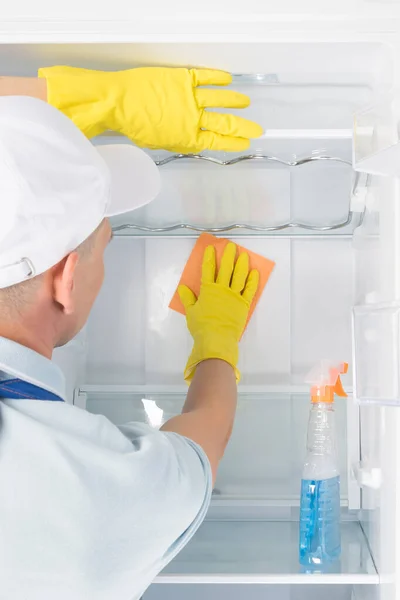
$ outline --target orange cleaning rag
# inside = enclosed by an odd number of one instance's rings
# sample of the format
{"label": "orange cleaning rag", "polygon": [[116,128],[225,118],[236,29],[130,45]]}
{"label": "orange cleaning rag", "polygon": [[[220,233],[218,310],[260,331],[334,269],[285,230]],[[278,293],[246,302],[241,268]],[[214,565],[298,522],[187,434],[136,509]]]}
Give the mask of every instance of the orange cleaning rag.
{"label": "orange cleaning rag", "polygon": [[[219,238],[207,233],[203,233],[198,239],[186,264],[180,280],[179,285],[185,285],[191,289],[198,298],[200,290],[203,257],[206,248],[210,245],[214,246],[216,251],[217,269],[219,269],[220,262],[226,245],[231,241],[224,238]],[[246,327],[261,296],[267,282],[275,265],[274,262],[256,253],[250,251],[237,245],[238,255],[246,252],[249,256],[249,263],[250,269],[257,269],[260,275],[259,286],[250,308],[249,314]],[[184,315],[185,315],[185,310],[183,305],[176,290],[169,305],[170,308]]]}

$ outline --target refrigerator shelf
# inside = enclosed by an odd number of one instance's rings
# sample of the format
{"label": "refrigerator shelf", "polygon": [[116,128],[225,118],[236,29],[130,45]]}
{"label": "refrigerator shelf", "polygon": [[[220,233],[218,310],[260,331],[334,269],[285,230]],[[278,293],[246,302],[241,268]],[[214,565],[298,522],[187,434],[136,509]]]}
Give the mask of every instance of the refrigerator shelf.
{"label": "refrigerator shelf", "polygon": [[[244,219],[222,224],[225,219],[220,213],[226,211],[226,204],[231,205],[236,202],[233,191],[222,185],[220,191],[215,194],[215,206],[206,191],[196,206],[183,207],[184,220],[171,222],[170,213],[174,214],[174,207],[169,211],[164,199],[157,200],[151,205],[133,212],[132,222],[113,220],[113,232],[118,235],[136,234],[158,235],[206,232],[216,234],[223,234],[231,231],[262,235],[274,235],[287,231],[299,232],[298,235],[305,231],[315,235],[332,234],[341,229],[351,233],[362,224],[364,208],[353,211],[354,201],[358,197],[361,174],[353,172],[349,202],[345,213],[339,218],[332,218],[332,222],[318,222],[297,218],[291,218],[291,211],[289,206],[286,218],[271,215],[271,223],[265,222],[267,210],[268,198],[257,182],[251,180],[260,172],[249,173],[248,183],[250,187],[247,196],[242,189],[242,194],[248,206],[247,215],[251,220]],[[224,160],[218,157],[199,154],[186,155],[182,154],[168,155],[163,158],[155,158],[155,163],[161,168],[174,163],[204,163],[222,168],[247,163],[260,163],[294,169],[310,164],[335,163],[351,168],[351,162],[338,156],[323,154],[311,154],[305,157],[286,160],[277,156],[263,153],[253,153]],[[290,196],[292,192],[285,180],[279,181],[279,170],[272,186],[276,186],[278,195],[280,183],[283,198],[288,191]],[[251,187],[254,185],[259,197],[258,205],[252,206]],[[183,206],[187,202],[186,198],[191,192],[184,190],[185,194],[180,201]],[[204,211],[198,206],[203,200],[205,204]],[[196,180],[195,170],[190,178]],[[263,205],[260,211],[260,200]],[[168,181],[164,187],[168,188]]]}
{"label": "refrigerator shelf", "polygon": [[199,160],[212,163],[223,167],[232,166],[242,162],[253,161],[258,161],[276,163],[289,167],[296,167],[313,162],[324,161],[330,161],[342,163],[351,166],[351,162],[336,156],[320,155],[312,155],[300,159],[289,161],[283,159],[275,156],[262,154],[256,154],[240,155],[229,160],[223,160],[212,156],[208,156],[201,154],[172,154],[163,159],[153,161],[158,167],[162,167],[172,162],[183,160]]}
{"label": "refrigerator shelf", "polygon": [[[294,223],[287,223],[277,226],[254,226],[244,223],[236,223],[217,228],[196,226],[189,223],[178,223],[171,226],[155,228],[132,224],[125,224],[121,226],[113,227],[114,235],[120,235],[123,231],[125,236],[129,232],[140,232],[143,234],[167,234],[170,232],[186,231],[195,234],[199,233],[224,234],[234,231],[236,236],[240,230],[248,233],[260,234],[266,237],[273,237],[277,232],[289,229],[301,229],[311,231],[323,232],[334,231],[352,225],[354,230],[363,223],[361,215],[354,219],[354,214],[350,211],[347,220],[332,226],[315,227],[308,224]],[[290,237],[305,237],[295,234]],[[351,238],[352,233],[345,236]],[[327,237],[333,237],[332,235]]]}
{"label": "refrigerator shelf", "polygon": [[[186,397],[188,387],[185,383],[174,385],[167,384],[163,385],[133,384],[85,384],[80,385],[75,392],[76,397],[82,396],[86,396],[90,399],[101,399],[111,395],[119,400],[128,400],[136,395],[144,397],[159,396],[165,398],[171,397],[179,401]],[[273,400],[276,396],[289,395],[309,395],[309,385],[300,383],[261,385],[256,385],[239,383],[238,388],[239,396],[254,397],[259,399],[264,397],[267,400]],[[352,396],[352,390],[351,386],[344,386],[348,396]]]}
{"label": "refrigerator shelf", "polygon": [[341,526],[342,546],[341,561],[323,570],[316,567],[313,571],[298,564],[298,523],[293,521],[206,521],[189,543],[156,579],[155,583],[182,584],[252,583],[303,584],[379,584],[379,578],[363,532],[358,522],[343,522]]}
{"label": "refrigerator shelf", "polygon": [[[240,386],[236,419],[231,439],[220,465],[208,517],[239,520],[254,519],[255,514],[263,520],[297,518],[301,475],[306,444],[306,436],[310,402],[308,389],[302,385],[287,386]],[[117,425],[133,422],[144,423],[157,430],[168,420],[181,412],[188,391],[182,386],[159,386],[119,385],[85,385],[75,391],[75,404],[95,414],[104,416]],[[339,447],[339,461],[342,480],[341,487],[342,505],[347,516],[349,486],[347,464],[351,450],[343,442]],[[346,437],[348,419],[346,402],[336,404],[336,418],[338,430]]]}

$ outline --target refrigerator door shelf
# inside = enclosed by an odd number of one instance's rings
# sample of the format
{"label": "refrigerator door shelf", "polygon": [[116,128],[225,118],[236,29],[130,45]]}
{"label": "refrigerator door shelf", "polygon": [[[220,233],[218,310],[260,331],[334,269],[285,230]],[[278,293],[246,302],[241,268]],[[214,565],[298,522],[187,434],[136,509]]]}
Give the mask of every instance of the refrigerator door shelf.
{"label": "refrigerator door shelf", "polygon": [[379,303],[355,306],[353,310],[352,328],[353,342],[353,374],[354,398],[360,403],[368,403],[386,405],[400,405],[400,305],[397,301],[389,303]]}
{"label": "refrigerator door shelf", "polygon": [[379,99],[375,104],[355,113],[354,120],[353,164],[355,170],[371,174],[396,177],[400,175],[400,91],[396,90],[389,95]]}

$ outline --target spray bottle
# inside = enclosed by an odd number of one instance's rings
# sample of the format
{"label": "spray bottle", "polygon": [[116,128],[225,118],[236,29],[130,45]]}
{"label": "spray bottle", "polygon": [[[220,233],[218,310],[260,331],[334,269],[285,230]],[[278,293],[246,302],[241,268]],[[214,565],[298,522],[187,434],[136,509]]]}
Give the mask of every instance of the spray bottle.
{"label": "spray bottle", "polygon": [[300,530],[299,559],[301,564],[321,567],[339,559],[341,551],[340,528],[340,481],[336,448],[334,401],[334,395],[346,397],[339,375],[347,372],[348,367],[347,363],[336,364],[325,360],[319,362],[308,375],[305,382],[311,385],[311,403],[307,437],[307,452],[302,474],[300,508]]}

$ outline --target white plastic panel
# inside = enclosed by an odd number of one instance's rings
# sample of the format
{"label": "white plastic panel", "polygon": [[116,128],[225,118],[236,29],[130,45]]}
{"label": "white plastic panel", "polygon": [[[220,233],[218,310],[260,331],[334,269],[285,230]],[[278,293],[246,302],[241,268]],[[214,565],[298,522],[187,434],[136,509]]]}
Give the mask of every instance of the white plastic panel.
{"label": "white plastic panel", "polygon": [[245,333],[242,339],[240,351],[239,367],[242,372],[242,383],[258,385],[288,382],[290,378],[290,310],[290,240],[270,240],[252,239],[245,239],[243,243],[246,248],[269,258],[275,262],[275,267],[273,272]]}
{"label": "white plastic panel", "polygon": [[[145,373],[146,383],[159,384],[182,383],[182,369],[185,364],[191,348],[192,341],[187,331],[184,318],[169,309],[168,305],[176,287],[185,262],[194,244],[193,240],[158,240],[145,240],[146,256],[145,289],[147,298],[146,305],[147,311],[145,327]],[[287,344],[289,333],[289,246],[286,240],[265,241],[267,240],[246,240],[246,247],[275,261],[278,265],[260,302],[259,308],[243,337],[240,363],[243,373],[243,383],[261,384],[267,382],[271,383],[287,379],[289,371],[289,350]],[[276,340],[275,346],[265,343],[265,330]],[[117,240],[118,247],[132,247],[133,241]]]}
{"label": "white plastic panel", "polygon": [[[275,261],[276,266],[243,339],[241,346],[240,367],[243,373],[243,385],[265,385],[290,383],[293,375],[296,383],[302,383],[306,372],[322,357],[350,361],[350,320],[352,300],[352,274],[351,245],[348,240],[249,239],[242,242],[248,248]],[[164,385],[181,383],[183,370],[192,342],[186,328],[184,317],[171,311],[168,306],[194,242],[192,239],[152,239],[116,238],[107,251],[105,284],[92,314],[88,328],[88,355],[86,383],[99,384],[133,384]]]}
{"label": "white plastic panel", "polygon": [[292,240],[292,319],[291,340],[292,372],[298,382],[302,382],[307,369],[323,357],[351,363],[351,337],[350,333],[351,317],[351,309],[353,302],[353,269],[351,240],[326,240]]}
{"label": "white plastic panel", "polygon": [[146,297],[142,292],[143,288],[145,264],[144,260],[145,252],[144,244],[139,242],[127,253],[122,247],[119,253],[115,254],[117,244],[113,243],[108,250],[106,265],[107,272],[106,281],[96,302],[87,328],[87,350],[88,354],[86,380],[107,383],[115,382],[144,383],[144,343],[143,314],[145,309]]}
{"label": "white plastic panel", "polygon": [[[140,383],[168,385],[182,383],[182,372],[192,344],[183,316],[170,310],[168,306],[194,242],[190,239],[170,239],[136,240],[132,238],[119,238],[114,240],[107,251],[105,284],[90,319],[88,330],[88,368],[86,378],[86,383]],[[244,372],[243,383],[270,383],[288,381],[290,370],[290,348],[289,344],[290,328],[290,249],[288,240],[246,240],[248,248],[259,252],[276,262],[277,266],[260,302],[259,308],[243,339],[241,357]],[[274,343],[266,343],[266,331]]]}

